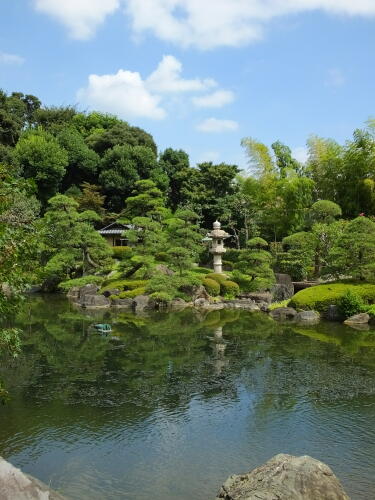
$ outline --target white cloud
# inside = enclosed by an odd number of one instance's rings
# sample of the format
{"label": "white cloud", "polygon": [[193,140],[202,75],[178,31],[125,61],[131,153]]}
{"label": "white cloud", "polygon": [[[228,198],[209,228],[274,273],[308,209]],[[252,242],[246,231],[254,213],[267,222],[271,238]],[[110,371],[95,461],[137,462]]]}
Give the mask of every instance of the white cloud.
{"label": "white cloud", "polygon": [[0,51],[0,64],[14,64],[19,65],[24,63],[24,58],[18,55],[14,54],[12,54]]}
{"label": "white cloud", "polygon": [[219,108],[234,101],[234,93],[230,91],[222,90],[218,90],[212,93],[202,96],[192,98],[192,101],[195,106],[201,108]]}
{"label": "white cloud", "polygon": [[53,17],[67,27],[71,36],[77,39],[89,39],[107,16],[123,6],[125,13],[130,17],[133,31],[136,35],[150,32],[160,39],[177,44],[184,47],[193,46],[203,49],[209,49],[221,46],[241,46],[262,38],[265,27],[270,20],[280,16],[318,10],[332,14],[366,16],[375,16],[375,0],[204,0],[40,0],[33,0],[36,9]]}
{"label": "white cloud", "polygon": [[171,55],[164,55],[156,70],[147,78],[147,85],[149,89],[158,92],[186,92],[206,90],[217,85],[217,83],[212,79],[201,79],[197,78],[193,79],[183,79],[181,76],[182,70],[182,66],[181,62]]}
{"label": "white cloud", "polygon": [[202,92],[218,84],[213,79],[185,79],[182,75],[182,63],[171,55],[165,55],[155,70],[145,79],[137,72],[121,69],[117,73],[100,75],[93,74],[89,76],[87,86],[79,90],[77,94],[79,101],[97,110],[116,114],[126,119],[137,117],[142,117],[154,119],[164,119],[167,113],[163,106],[172,102],[172,96],[186,92]]}
{"label": "white cloud", "polygon": [[217,133],[229,131],[233,131],[238,129],[238,124],[236,121],[223,119],[209,118],[204,120],[197,125],[197,130],[204,132],[213,133]]}
{"label": "white cloud", "polygon": [[90,38],[95,32],[98,26],[104,21],[107,16],[117,10],[120,4],[120,0],[34,0],[35,10],[48,14],[59,21],[68,28],[70,36],[75,39],[85,40]]}
{"label": "white cloud", "polygon": [[127,119],[137,117],[142,117],[154,119],[163,119],[166,115],[165,111],[159,104],[161,99],[160,96],[151,94],[146,87],[145,83],[138,72],[127,71],[120,69],[116,74],[98,75],[93,74],[89,76],[88,87],[79,90],[77,94],[78,99],[89,105],[96,110],[115,114]]}
{"label": "white cloud", "polygon": [[371,0],[226,0],[162,0],[124,0],[127,14],[131,17],[133,30],[137,34],[151,32],[160,39],[180,45],[184,47],[193,46],[203,49],[208,49],[220,46],[240,46],[261,39],[265,25],[275,17],[307,11],[320,10],[333,14],[375,16],[375,2]]}
{"label": "white cloud", "polygon": [[302,146],[303,147],[297,147],[293,149],[292,150],[292,157],[301,163],[306,163],[306,162],[308,158],[308,153],[307,148]]}
{"label": "white cloud", "polygon": [[335,87],[339,87],[343,86],[345,82],[345,78],[341,70],[337,68],[331,68],[328,72],[328,76],[326,81],[326,85],[328,86]]}

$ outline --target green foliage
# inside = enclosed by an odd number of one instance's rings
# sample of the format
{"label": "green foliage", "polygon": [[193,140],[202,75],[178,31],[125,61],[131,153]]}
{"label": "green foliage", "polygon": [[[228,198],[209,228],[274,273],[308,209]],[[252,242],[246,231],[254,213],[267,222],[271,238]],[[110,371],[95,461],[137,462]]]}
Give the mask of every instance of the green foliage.
{"label": "green foliage", "polygon": [[366,217],[360,216],[348,223],[345,227],[341,236],[333,247],[330,253],[331,270],[337,276],[344,275],[365,281],[375,281],[375,222]]}
{"label": "green foliage", "polygon": [[213,280],[220,284],[223,282],[228,280],[228,275],[224,274],[216,273],[210,273],[206,275],[206,278]]}
{"label": "green foliage", "polygon": [[100,293],[113,289],[118,289],[121,291],[127,291],[137,289],[135,288],[145,287],[147,283],[147,280],[139,280],[119,279],[115,279],[106,282],[104,286],[101,288]]}
{"label": "green foliage", "polygon": [[218,296],[220,293],[220,284],[216,281],[212,279],[208,278],[205,278],[203,281],[203,285],[205,288],[208,294],[214,297],[214,296]]}
{"label": "green foliage", "polygon": [[350,289],[348,289],[338,300],[337,304],[340,312],[343,317],[347,318],[354,315],[359,313],[363,310],[364,304],[361,296],[357,293]]}
{"label": "green foliage", "polygon": [[0,330],[0,354],[7,354],[13,357],[17,357],[21,350],[21,346],[20,333],[19,329],[15,328],[6,328]]}
{"label": "green foliage", "polygon": [[226,297],[235,297],[239,294],[240,290],[239,286],[236,282],[228,280],[226,280],[220,283],[220,293]]}
{"label": "green foliage", "polygon": [[155,292],[150,295],[158,304],[166,304],[172,300],[173,300],[173,296],[170,293],[161,291],[162,292]]}
{"label": "green foliage", "polygon": [[125,291],[124,291],[119,294],[119,298],[122,299],[129,298],[133,298],[139,295],[144,295],[146,292],[146,287],[138,287]]}
{"label": "green foliage", "polygon": [[298,292],[294,295],[290,302],[290,306],[299,309],[308,310],[316,310],[320,312],[325,312],[330,305],[338,305],[341,298],[349,291],[355,294],[363,300],[363,302],[371,304],[375,302],[375,285],[366,283],[367,284],[337,282],[328,284],[320,285],[305,289]]}
{"label": "green foliage", "polygon": [[242,291],[248,292],[268,289],[275,283],[275,277],[271,267],[273,260],[272,255],[267,251],[263,249],[266,242],[260,238],[255,238],[248,241],[249,249],[241,251],[237,261],[234,265],[234,269],[232,273],[232,277],[240,287]]}
{"label": "green foliage", "polygon": [[38,189],[38,198],[45,204],[50,197],[57,193],[69,162],[67,152],[61,147],[56,139],[50,134],[40,129],[26,131],[17,143],[16,150],[17,158],[24,177],[34,179]]}
{"label": "green foliage", "polygon": [[92,274],[93,269],[97,273],[103,271],[112,264],[110,248],[92,225],[92,219],[98,215],[94,212],[90,211],[78,213],[77,208],[79,203],[64,195],[57,195],[49,200],[49,208],[40,223],[42,238],[42,255],[46,263],[42,273],[46,286],[50,289],[55,288],[59,282]]}
{"label": "green foliage", "polygon": [[146,287],[146,291],[151,294],[155,292],[165,292],[174,298],[178,297],[189,300],[195,288],[201,285],[201,279],[192,273],[181,276],[177,275],[169,276],[159,273],[157,273],[151,278]]}
{"label": "green foliage", "polygon": [[74,287],[80,287],[84,286],[88,284],[94,284],[99,285],[103,282],[104,278],[103,276],[92,275],[88,275],[82,277],[64,281],[59,284],[58,288],[64,291],[67,291]]}
{"label": "green foliage", "polygon": [[311,216],[312,220],[316,222],[320,222],[329,223],[334,221],[338,217],[342,215],[342,212],[340,206],[333,202],[328,200],[321,200],[314,203],[311,207]]}
{"label": "green foliage", "polygon": [[116,247],[112,247],[112,253],[113,257],[119,260],[131,258],[134,252],[132,248],[128,246],[114,246]]}

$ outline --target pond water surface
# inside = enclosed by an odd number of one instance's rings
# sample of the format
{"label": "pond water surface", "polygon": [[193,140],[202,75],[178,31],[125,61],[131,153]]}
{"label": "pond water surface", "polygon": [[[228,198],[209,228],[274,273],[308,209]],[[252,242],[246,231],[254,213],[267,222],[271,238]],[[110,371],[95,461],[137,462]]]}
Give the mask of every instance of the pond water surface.
{"label": "pond water surface", "polygon": [[[353,500],[375,499],[375,331],[359,331],[330,323],[322,323],[315,327],[297,327],[275,323],[266,314],[231,311],[217,311],[204,315],[188,310],[177,313],[160,313],[144,316],[108,311],[91,314],[75,310],[62,296],[33,297],[23,308],[15,322],[23,331],[24,352],[15,360],[1,359],[0,376],[11,396],[10,403],[0,407],[0,455],[74,500],[124,499],[131,500],[212,500],[222,483],[230,474],[246,472],[278,453],[308,454],[330,465]],[[100,322],[111,323],[113,330],[107,337],[94,333],[89,325]]]}

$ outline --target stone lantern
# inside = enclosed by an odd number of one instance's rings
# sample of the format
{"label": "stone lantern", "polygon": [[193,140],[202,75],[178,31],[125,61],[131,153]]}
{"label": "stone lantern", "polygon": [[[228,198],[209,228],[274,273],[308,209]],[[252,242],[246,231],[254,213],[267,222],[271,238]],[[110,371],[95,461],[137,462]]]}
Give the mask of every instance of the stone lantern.
{"label": "stone lantern", "polygon": [[213,230],[207,235],[211,242],[211,246],[210,251],[213,255],[213,265],[215,273],[222,273],[222,256],[226,251],[224,244],[224,240],[231,236],[223,230],[222,231],[220,222],[216,221],[213,224]]}

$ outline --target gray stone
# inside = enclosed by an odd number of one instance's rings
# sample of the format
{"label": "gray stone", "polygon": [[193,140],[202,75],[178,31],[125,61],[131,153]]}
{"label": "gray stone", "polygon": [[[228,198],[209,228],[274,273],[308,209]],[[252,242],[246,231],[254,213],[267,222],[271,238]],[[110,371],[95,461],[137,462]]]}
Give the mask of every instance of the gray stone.
{"label": "gray stone", "polygon": [[290,275],[286,274],[277,273],[275,274],[276,280],[276,284],[271,288],[272,300],[275,302],[280,302],[284,300],[290,299],[294,294],[294,286]]}
{"label": "gray stone", "polygon": [[105,290],[102,294],[103,295],[106,297],[115,296],[122,292],[118,289],[107,289],[109,290]]}
{"label": "gray stone", "polygon": [[152,298],[147,295],[138,295],[140,296],[136,296],[133,300],[133,307],[136,313],[137,312],[141,312],[147,310],[152,310],[156,308],[156,303]]}
{"label": "gray stone", "polygon": [[324,314],[324,318],[330,321],[342,321],[343,319],[342,315],[337,305],[329,305],[326,312]]}
{"label": "gray stone", "polygon": [[290,307],[280,307],[272,310],[269,313],[272,318],[276,320],[281,320],[294,319],[297,314],[296,310]]}
{"label": "gray stone", "polygon": [[82,297],[80,297],[79,302],[80,305],[84,308],[105,308],[110,307],[111,302],[109,298],[102,296],[104,295],[91,295],[87,294]]}
{"label": "gray stone", "polygon": [[178,309],[182,309],[187,307],[188,305],[188,303],[184,300],[181,298],[176,298],[169,302],[168,307],[175,310]]}
{"label": "gray stone", "polygon": [[169,276],[172,276],[176,273],[167,266],[163,264],[160,264],[155,267],[155,270],[159,273]]}
{"label": "gray stone", "polygon": [[207,308],[210,304],[208,300],[202,297],[194,300],[194,306],[196,307],[203,308]]}
{"label": "gray stone", "polygon": [[79,298],[80,287],[72,287],[67,293],[67,297],[70,299],[74,300],[78,300]]}
{"label": "gray stone", "polygon": [[350,500],[332,470],[325,464],[308,456],[297,457],[280,453],[261,466],[246,474],[240,475],[234,475],[228,478],[221,488],[216,499],[231,500]]}
{"label": "gray stone", "polygon": [[252,292],[248,293],[240,294],[239,298],[252,300],[256,303],[264,303],[271,304],[272,300],[272,296],[270,292]]}
{"label": "gray stone", "polygon": [[355,324],[368,324],[370,317],[367,313],[361,313],[353,316],[352,316],[344,321],[344,323],[348,325]]}
{"label": "gray stone", "polygon": [[302,311],[297,313],[295,317],[295,320],[299,322],[306,323],[316,323],[320,321],[320,316],[319,312],[307,310],[308,311]]}
{"label": "gray stone", "polygon": [[95,284],[88,284],[79,288],[79,297],[80,299],[87,295],[95,295],[99,289],[99,287]]}
{"label": "gray stone", "polygon": [[236,299],[232,300],[225,300],[223,303],[225,308],[232,309],[239,309],[251,311],[260,311],[259,305],[254,302],[253,300],[249,299]]}
{"label": "gray stone", "polygon": [[111,306],[112,306],[116,308],[127,308],[131,309],[133,306],[133,299],[127,298],[122,299],[120,298],[113,298],[115,299],[111,299]]}
{"label": "gray stone", "polygon": [[0,457],[0,496],[1,500],[64,500],[64,497],[50,489],[49,487],[38,480],[24,473]]}

